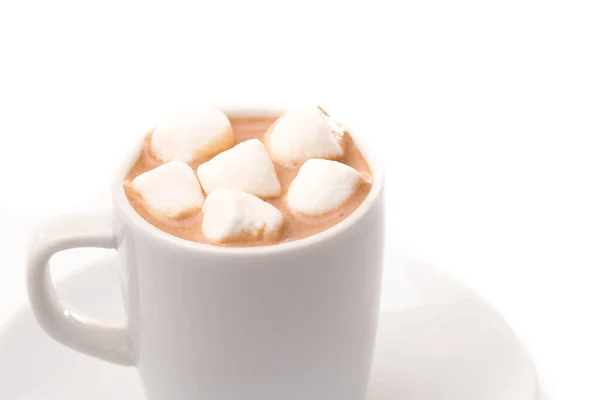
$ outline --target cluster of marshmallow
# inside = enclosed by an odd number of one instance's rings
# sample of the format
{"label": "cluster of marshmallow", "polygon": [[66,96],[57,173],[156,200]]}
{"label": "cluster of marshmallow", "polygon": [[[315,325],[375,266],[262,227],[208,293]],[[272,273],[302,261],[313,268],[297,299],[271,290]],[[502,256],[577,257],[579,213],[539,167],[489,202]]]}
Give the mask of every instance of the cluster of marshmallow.
{"label": "cluster of marshmallow", "polygon": [[[204,108],[193,114],[186,114],[157,125],[150,139],[150,150],[163,164],[136,177],[132,182],[132,187],[144,200],[147,205],[158,212],[171,218],[178,218],[202,211],[202,230],[207,239],[214,242],[274,237],[280,233],[284,222],[281,211],[262,199],[282,196],[282,190],[273,162],[286,167],[300,167],[285,196],[289,208],[295,212],[309,216],[318,216],[338,208],[352,196],[362,178],[356,170],[335,160],[343,157],[343,149],[340,144],[341,136],[332,128],[318,107],[289,111],[279,118],[263,137],[263,141],[253,139],[234,145],[233,133],[227,116],[215,108]],[[207,159],[194,171],[188,164]]]}

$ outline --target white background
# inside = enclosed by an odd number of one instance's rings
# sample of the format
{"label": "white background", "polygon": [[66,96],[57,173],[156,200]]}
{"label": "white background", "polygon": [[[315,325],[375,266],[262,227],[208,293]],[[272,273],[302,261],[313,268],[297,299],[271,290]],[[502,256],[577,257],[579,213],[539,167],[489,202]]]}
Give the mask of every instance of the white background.
{"label": "white background", "polygon": [[0,326],[24,300],[23,263],[25,240],[31,226],[42,216],[108,204],[108,186],[114,169],[133,141],[144,134],[160,114],[190,101],[229,102],[302,101],[322,103],[342,120],[368,132],[388,166],[389,212],[398,245],[409,248],[473,286],[495,304],[521,336],[536,360],[551,399],[599,399],[600,391],[600,191],[600,10],[594,1],[455,1],[283,2],[216,0],[182,4],[170,1],[156,6],[146,2],[20,1],[3,0],[0,7]]}

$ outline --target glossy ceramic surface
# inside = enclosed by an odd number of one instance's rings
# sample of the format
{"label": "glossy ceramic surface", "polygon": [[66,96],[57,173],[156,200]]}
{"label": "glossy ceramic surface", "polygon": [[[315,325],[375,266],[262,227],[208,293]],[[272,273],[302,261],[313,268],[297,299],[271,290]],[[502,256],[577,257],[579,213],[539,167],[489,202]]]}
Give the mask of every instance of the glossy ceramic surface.
{"label": "glossy ceramic surface", "polygon": [[[114,180],[112,189],[113,209],[111,213],[66,215],[41,225],[30,246],[27,264],[27,286],[31,307],[40,326],[57,341],[80,352],[118,364],[137,367],[148,400],[171,400],[176,392],[178,400],[282,400],[365,400],[378,320],[384,245],[384,179],[379,160],[363,146],[359,134],[355,138],[369,162],[374,177],[371,190],[359,207],[343,221],[324,231],[300,240],[268,246],[240,247],[221,247],[187,241],[161,231],[147,222],[133,209],[123,191],[123,180],[140,154],[137,146],[124,161]],[[55,253],[78,247],[96,247],[116,249],[120,263],[120,272],[126,319],[125,324],[113,325],[75,309],[57,295],[50,279],[49,260]],[[225,110],[229,114],[248,115],[256,110],[234,108]]]}
{"label": "glossy ceramic surface", "polygon": [[[368,400],[535,400],[537,395],[536,373],[530,359],[510,327],[480,296],[440,271],[404,254],[393,251],[387,256],[388,285],[384,285],[384,299],[394,299],[393,310],[384,311],[381,315]],[[29,307],[24,307],[0,332],[0,400],[144,400],[142,388],[134,369],[115,365],[80,354],[57,343],[45,335],[35,321]],[[117,259],[109,257],[90,265],[58,286],[58,292],[61,297],[96,317],[116,323],[123,323],[125,319],[121,302]]]}

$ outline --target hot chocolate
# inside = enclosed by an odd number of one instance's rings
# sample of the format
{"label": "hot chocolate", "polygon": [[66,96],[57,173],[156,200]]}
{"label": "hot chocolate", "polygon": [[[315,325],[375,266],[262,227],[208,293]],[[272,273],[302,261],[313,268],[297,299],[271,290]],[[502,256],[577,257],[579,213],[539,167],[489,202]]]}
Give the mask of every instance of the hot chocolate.
{"label": "hot chocolate", "polygon": [[[319,108],[287,112],[280,118],[270,115],[256,116],[228,115],[229,125],[221,119],[206,124],[200,119],[190,128],[183,123],[158,126],[146,136],[140,156],[125,179],[124,188],[133,207],[149,223],[170,234],[191,241],[226,246],[259,246],[298,240],[328,229],[346,218],[363,202],[371,188],[372,175],[368,164],[349,132],[331,124],[328,115]],[[191,144],[187,147],[173,141],[169,136],[169,129],[175,131],[184,129],[203,129],[207,132],[178,135]],[[152,136],[159,131],[159,140]],[[188,147],[200,143],[197,149]]]}

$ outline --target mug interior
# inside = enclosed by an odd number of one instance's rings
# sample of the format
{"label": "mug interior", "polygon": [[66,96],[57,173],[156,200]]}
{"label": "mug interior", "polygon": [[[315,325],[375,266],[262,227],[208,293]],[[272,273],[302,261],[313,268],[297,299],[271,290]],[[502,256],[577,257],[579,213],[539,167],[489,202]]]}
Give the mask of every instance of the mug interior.
{"label": "mug interior", "polygon": [[[128,225],[144,236],[190,250],[233,255],[240,255],[261,254],[297,250],[326,240],[340,233],[359,221],[373,206],[381,194],[384,182],[384,175],[382,170],[381,163],[377,162],[378,158],[374,156],[373,150],[367,145],[366,134],[363,136],[344,124],[346,128],[351,134],[355,144],[363,154],[371,170],[373,181],[371,189],[367,196],[357,209],[336,225],[310,236],[293,241],[261,246],[233,247],[227,247],[189,241],[172,235],[163,231],[151,224],[139,215],[130,203],[124,191],[123,183],[125,178],[141,154],[145,135],[141,137],[132,150],[123,162],[115,175],[112,186],[112,195],[115,211]],[[229,117],[262,116],[281,116],[289,107],[265,105],[255,106],[217,106]]]}

